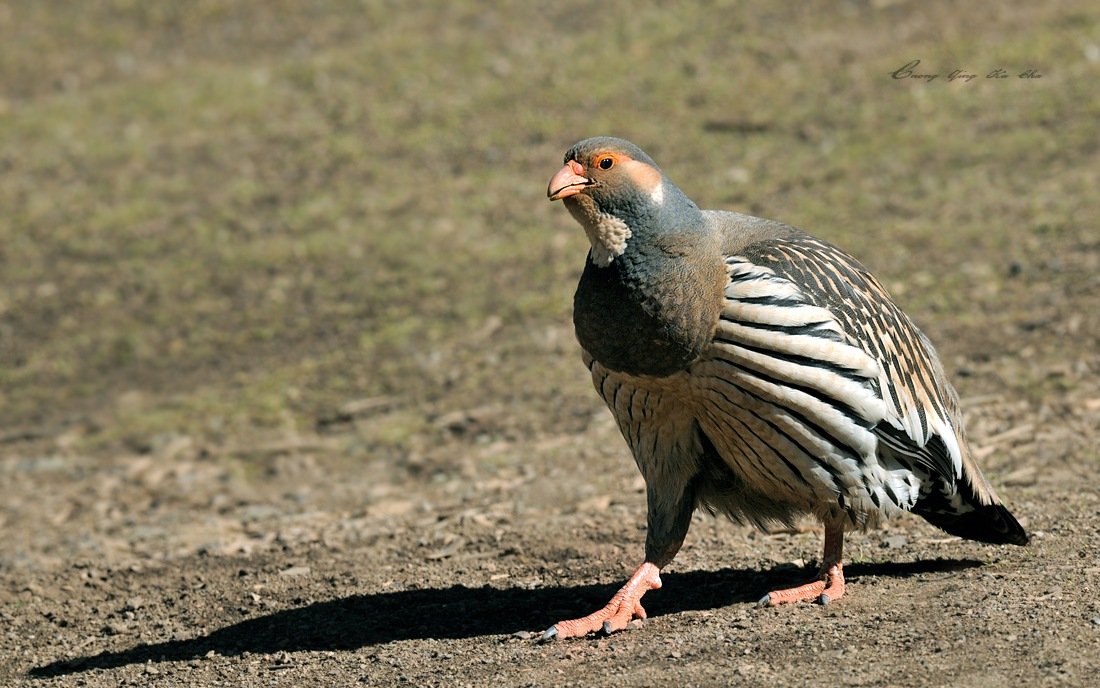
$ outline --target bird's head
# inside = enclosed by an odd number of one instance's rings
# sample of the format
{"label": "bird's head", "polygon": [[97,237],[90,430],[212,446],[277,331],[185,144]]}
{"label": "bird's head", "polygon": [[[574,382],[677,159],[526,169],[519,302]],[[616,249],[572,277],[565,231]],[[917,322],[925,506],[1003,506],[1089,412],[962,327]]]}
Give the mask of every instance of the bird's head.
{"label": "bird's head", "polygon": [[620,217],[635,205],[660,204],[663,198],[665,176],[650,157],[638,147],[625,140],[609,137],[595,137],[576,143],[565,155],[565,166],[551,179],[547,192],[550,200],[566,200],[568,206],[577,203],[592,203],[600,213]]}
{"label": "bird's head", "polygon": [[630,142],[612,137],[595,137],[576,143],[565,155],[565,164],[550,181],[547,192],[551,201],[562,200],[571,214],[584,228],[592,244],[591,260],[598,266],[605,267],[626,250],[628,241],[637,241],[639,237],[672,231],[684,225],[694,223],[698,209],[664,174],[646,153]]}

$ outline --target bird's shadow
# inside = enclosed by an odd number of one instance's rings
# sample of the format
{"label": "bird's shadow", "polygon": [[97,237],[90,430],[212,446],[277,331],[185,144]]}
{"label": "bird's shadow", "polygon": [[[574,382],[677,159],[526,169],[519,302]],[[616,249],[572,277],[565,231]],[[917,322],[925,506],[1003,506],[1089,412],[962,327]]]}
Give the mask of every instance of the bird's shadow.
{"label": "bird's shadow", "polygon": [[[545,628],[557,620],[587,614],[606,603],[622,583],[532,589],[452,586],[447,588],[409,590],[358,595],[324,601],[248,619],[192,639],[138,645],[133,648],[62,660],[31,669],[28,677],[45,678],[152,662],[187,661],[205,656],[211,651],[224,656],[238,656],[244,653],[263,654],[278,652],[351,650],[408,639],[456,639],[508,634]],[[755,602],[770,588],[803,581],[808,572],[789,566],[779,566],[767,571],[726,569],[710,571],[668,572],[662,575],[664,591],[651,592],[645,599],[649,617]],[[917,574],[953,571],[982,566],[978,560],[943,559],[905,563],[848,564],[845,571],[848,580],[877,576],[904,577]]]}

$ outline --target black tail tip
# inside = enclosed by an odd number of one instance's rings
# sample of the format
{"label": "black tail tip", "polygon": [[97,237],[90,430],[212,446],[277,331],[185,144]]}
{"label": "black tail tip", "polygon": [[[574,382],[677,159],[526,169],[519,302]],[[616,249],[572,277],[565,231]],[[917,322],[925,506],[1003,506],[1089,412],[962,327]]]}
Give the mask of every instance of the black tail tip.
{"label": "black tail tip", "polygon": [[932,512],[918,513],[932,524],[953,535],[980,542],[991,544],[1010,544],[1022,546],[1029,544],[1029,536],[1014,516],[1001,504],[982,505],[973,511],[957,514]]}

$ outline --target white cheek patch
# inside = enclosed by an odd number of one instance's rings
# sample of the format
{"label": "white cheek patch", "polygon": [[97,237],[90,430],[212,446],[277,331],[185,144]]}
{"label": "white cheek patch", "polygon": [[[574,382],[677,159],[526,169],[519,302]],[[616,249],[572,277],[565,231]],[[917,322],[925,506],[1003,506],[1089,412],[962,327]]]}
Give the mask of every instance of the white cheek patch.
{"label": "white cheek patch", "polygon": [[663,182],[659,182],[653,189],[650,194],[652,201],[657,205],[662,205],[664,197]]}
{"label": "white cheek patch", "polygon": [[637,189],[647,194],[656,205],[662,204],[664,197],[663,179],[661,173],[653,166],[630,159],[626,159],[622,164],[623,171]]}

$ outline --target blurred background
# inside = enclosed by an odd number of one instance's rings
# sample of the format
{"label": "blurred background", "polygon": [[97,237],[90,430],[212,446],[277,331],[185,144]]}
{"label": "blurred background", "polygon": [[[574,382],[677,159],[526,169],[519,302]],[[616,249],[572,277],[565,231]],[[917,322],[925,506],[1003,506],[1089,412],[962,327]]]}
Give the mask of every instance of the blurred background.
{"label": "blurred background", "polygon": [[[584,235],[560,206],[546,202],[545,187],[571,143],[596,134],[621,136],[641,145],[698,204],[781,219],[846,248],[873,270],[937,344],[963,397],[1011,402],[1002,423],[1097,410],[1100,268],[1098,217],[1100,29],[1092,2],[965,4],[943,1],[703,2],[670,10],[616,3],[269,1],[0,3],[0,453],[65,462],[96,456],[246,460],[303,451],[392,469],[390,480],[439,481],[495,463],[518,470],[542,460],[530,447],[566,443],[609,417],[591,388],[571,332],[571,296],[588,248]],[[469,450],[495,446],[491,460]]]}

